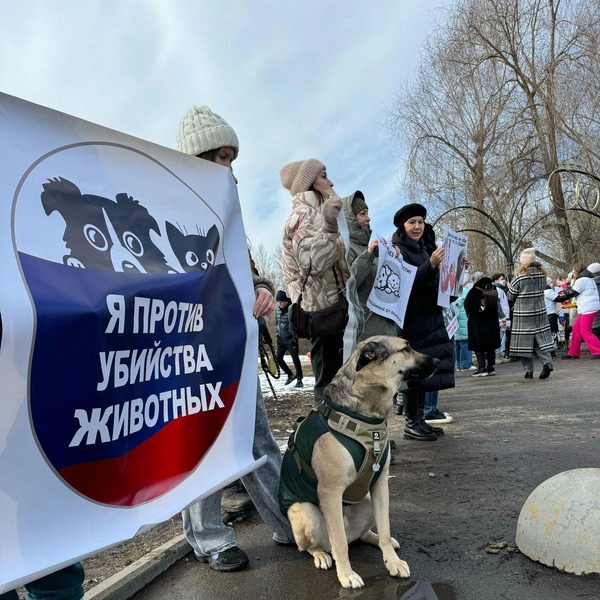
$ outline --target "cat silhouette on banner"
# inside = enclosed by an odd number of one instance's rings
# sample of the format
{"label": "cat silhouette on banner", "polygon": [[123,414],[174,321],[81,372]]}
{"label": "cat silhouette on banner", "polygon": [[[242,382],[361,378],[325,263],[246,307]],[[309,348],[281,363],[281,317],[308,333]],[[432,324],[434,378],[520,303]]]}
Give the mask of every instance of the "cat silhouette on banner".
{"label": "cat silhouette on banner", "polygon": [[215,224],[205,234],[185,234],[168,220],[165,224],[169,245],[181,266],[176,268],[168,264],[164,254],[151,237],[165,242],[165,238],[160,236],[159,226],[148,210],[126,193],[116,194],[116,201],[92,194],[82,194],[79,188],[69,180],[58,177],[44,184],[41,199],[43,207],[48,216],[57,210],[66,222],[63,238],[70,253],[63,257],[63,263],[71,267],[119,272],[164,273],[207,271],[214,263],[219,244],[219,233]]}

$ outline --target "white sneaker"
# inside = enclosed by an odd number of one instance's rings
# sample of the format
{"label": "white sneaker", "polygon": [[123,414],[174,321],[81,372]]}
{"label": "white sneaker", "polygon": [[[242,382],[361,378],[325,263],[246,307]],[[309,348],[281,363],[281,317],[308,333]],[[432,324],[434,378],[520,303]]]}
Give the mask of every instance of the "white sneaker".
{"label": "white sneaker", "polygon": [[478,370],[476,369],[478,368],[474,365],[473,365],[467,369],[464,369],[464,371]]}
{"label": "white sneaker", "polygon": [[425,422],[431,425],[452,423],[454,420],[452,416],[448,413],[443,412],[436,408],[433,412],[426,416],[425,417]]}

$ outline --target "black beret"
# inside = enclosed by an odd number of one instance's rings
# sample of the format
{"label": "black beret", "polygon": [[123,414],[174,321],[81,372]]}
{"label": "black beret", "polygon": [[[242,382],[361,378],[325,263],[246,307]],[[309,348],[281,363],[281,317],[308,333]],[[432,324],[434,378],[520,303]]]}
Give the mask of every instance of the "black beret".
{"label": "black beret", "polygon": [[412,203],[404,206],[396,212],[394,216],[393,223],[396,228],[401,228],[407,220],[416,216],[419,216],[425,219],[427,215],[427,210],[423,205],[416,203]]}

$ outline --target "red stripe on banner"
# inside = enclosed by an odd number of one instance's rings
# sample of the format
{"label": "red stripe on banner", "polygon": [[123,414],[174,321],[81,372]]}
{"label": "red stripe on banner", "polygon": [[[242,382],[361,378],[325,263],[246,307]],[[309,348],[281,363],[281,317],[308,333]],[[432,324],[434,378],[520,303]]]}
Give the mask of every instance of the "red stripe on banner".
{"label": "red stripe on banner", "polygon": [[104,504],[122,506],[135,506],[163,495],[188,477],[202,459],[219,435],[233,405],[239,385],[239,381],[221,390],[219,395],[225,407],[178,418],[163,427],[154,435],[120,457],[106,460],[83,463],[59,469],[58,474],[74,489],[90,499]]}

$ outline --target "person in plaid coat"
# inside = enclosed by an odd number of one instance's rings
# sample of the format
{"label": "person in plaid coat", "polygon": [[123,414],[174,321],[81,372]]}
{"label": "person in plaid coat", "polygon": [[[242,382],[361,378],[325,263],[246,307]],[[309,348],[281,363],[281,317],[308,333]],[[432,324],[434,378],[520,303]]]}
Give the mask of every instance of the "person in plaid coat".
{"label": "person in plaid coat", "polygon": [[551,354],[553,343],[545,306],[544,291],[546,284],[546,273],[537,258],[533,247],[523,250],[520,259],[521,266],[517,269],[515,278],[510,282],[507,294],[509,302],[513,304],[512,334],[510,341],[510,357],[520,357],[525,371],[525,379],[533,378],[534,363],[533,356],[537,355],[543,366],[539,379],[547,379],[553,370]]}

